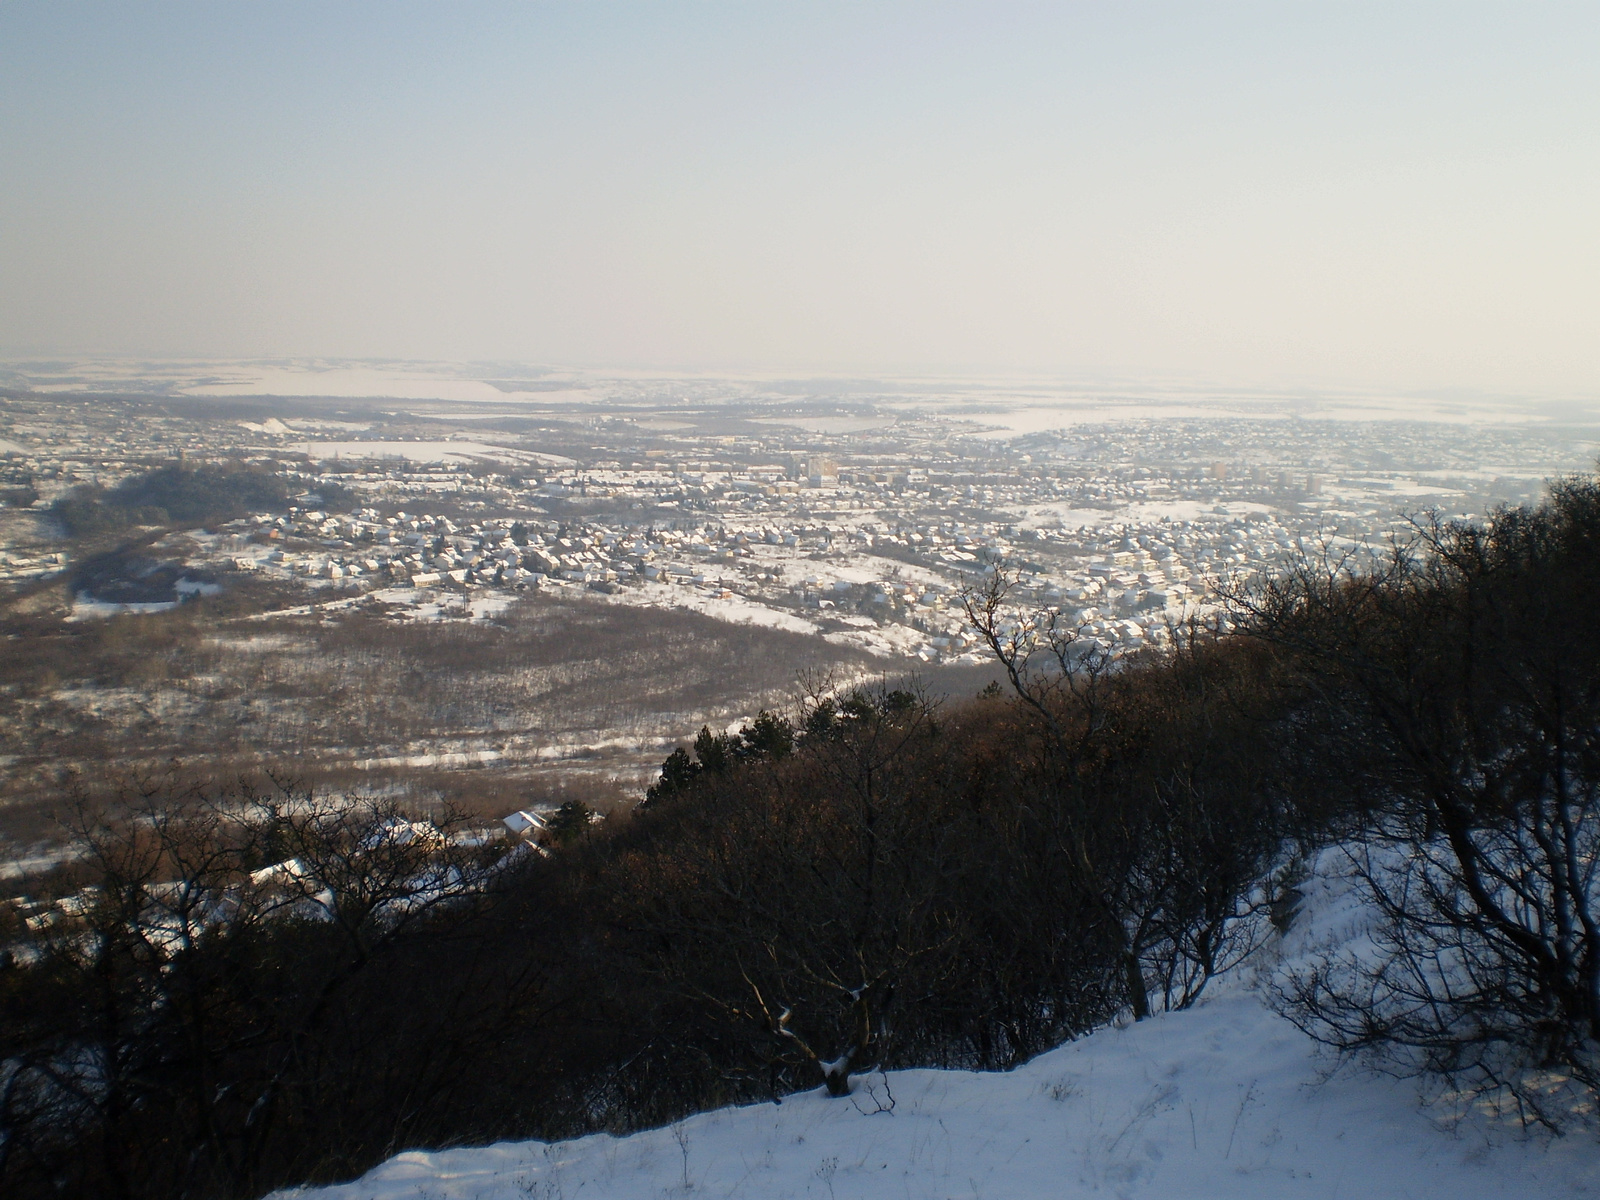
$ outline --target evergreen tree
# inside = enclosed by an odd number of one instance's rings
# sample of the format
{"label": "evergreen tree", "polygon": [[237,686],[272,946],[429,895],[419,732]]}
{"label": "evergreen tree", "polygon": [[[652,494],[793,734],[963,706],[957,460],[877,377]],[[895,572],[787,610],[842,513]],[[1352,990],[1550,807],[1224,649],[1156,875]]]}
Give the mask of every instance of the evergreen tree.
{"label": "evergreen tree", "polygon": [[592,810],[581,800],[570,800],[563,803],[551,817],[548,824],[548,830],[552,838],[559,844],[565,845],[575,840],[584,834],[590,826]]}

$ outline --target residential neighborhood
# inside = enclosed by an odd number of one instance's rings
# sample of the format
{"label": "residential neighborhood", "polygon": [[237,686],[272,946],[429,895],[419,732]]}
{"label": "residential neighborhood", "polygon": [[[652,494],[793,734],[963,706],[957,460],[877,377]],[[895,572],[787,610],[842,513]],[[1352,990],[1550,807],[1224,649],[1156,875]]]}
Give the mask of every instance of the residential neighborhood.
{"label": "residential neighborhood", "polygon": [[1381,545],[1422,511],[1465,517],[1538,498],[1548,477],[1588,466],[1596,446],[1583,430],[1503,424],[1224,417],[1099,421],[1017,434],[976,420],[862,404],[841,416],[765,416],[761,401],[657,405],[645,412],[542,411],[537,432],[492,432],[440,405],[425,418],[366,409],[323,418],[238,415],[225,403],[101,403],[13,395],[0,408],[0,486],[7,498],[0,580],[14,588],[72,572],[74,547],[50,519],[56,501],[80,488],[104,488],[160,462],[241,462],[289,480],[288,504],[183,532],[174,577],[135,599],[80,588],[74,603],[79,617],[174,604],[247,578],[293,585],[320,602],[370,597],[403,619],[491,613],[497,594],[545,588],[616,604],[678,607],[820,634],[891,659],[949,662],[977,652],[959,597],[996,565],[1017,574],[1016,604],[1050,609],[1111,651],[1163,642],[1173,621],[1207,611],[1217,581],[1260,573],[1300,551],[1356,553]]}

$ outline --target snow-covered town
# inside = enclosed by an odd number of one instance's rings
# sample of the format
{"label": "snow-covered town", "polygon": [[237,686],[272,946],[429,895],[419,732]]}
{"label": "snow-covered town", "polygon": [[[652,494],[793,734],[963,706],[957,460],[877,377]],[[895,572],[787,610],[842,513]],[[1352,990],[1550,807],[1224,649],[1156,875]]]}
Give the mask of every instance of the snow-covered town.
{"label": "snow-covered town", "polygon": [[1051,609],[1111,650],[1161,643],[1173,622],[1207,610],[1217,581],[1259,573],[1299,549],[1345,553],[1380,544],[1422,511],[1463,517],[1538,498],[1548,477],[1588,466],[1596,448],[1587,433],[1554,426],[1231,416],[1114,419],[1021,433],[974,418],[904,411],[865,395],[800,405],[754,391],[738,396],[629,397],[632,407],[532,405],[457,417],[443,404],[421,415],[348,402],[336,418],[262,414],[265,405],[131,398],[120,405],[14,396],[0,412],[0,465],[9,495],[0,578],[14,587],[72,574],[74,546],[49,517],[56,500],[85,485],[106,487],[163,461],[244,463],[286,475],[293,489],[286,507],[183,532],[180,571],[155,591],[78,588],[73,603],[80,618],[166,605],[252,577],[295,584],[318,603],[367,597],[394,605],[395,618],[492,613],[498,594],[549,588],[618,604],[676,607],[830,637],[888,659],[946,662],[978,652],[959,596],[996,563],[1019,574],[1016,603]]}

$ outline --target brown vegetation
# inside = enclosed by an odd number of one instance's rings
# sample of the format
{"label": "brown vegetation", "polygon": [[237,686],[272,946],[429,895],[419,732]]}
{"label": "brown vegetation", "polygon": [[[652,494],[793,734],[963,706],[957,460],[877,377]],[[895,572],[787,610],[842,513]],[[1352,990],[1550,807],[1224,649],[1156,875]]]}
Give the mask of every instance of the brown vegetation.
{"label": "brown vegetation", "polygon": [[697,715],[729,720],[787,697],[797,668],[859,662],[863,656],[799,635],[683,613],[535,596],[490,621],[415,622],[368,610],[238,617],[223,596],[161,613],[64,624],[55,618],[13,618],[0,647],[0,831],[18,840],[48,833],[46,817],[75,788],[164,769],[174,759],[225,777],[293,763],[297,779],[319,786],[448,799],[496,816],[550,791],[577,787],[591,803],[660,758],[660,741]]}

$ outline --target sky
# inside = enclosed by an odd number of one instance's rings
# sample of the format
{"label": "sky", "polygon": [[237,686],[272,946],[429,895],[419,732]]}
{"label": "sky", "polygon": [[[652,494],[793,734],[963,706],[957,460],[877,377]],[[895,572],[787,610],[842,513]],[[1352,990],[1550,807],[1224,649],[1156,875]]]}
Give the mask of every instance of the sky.
{"label": "sky", "polygon": [[0,355],[497,359],[621,369],[1017,372],[1501,391],[1528,396],[1600,395],[1600,5],[1439,3],[732,3],[0,3]]}

